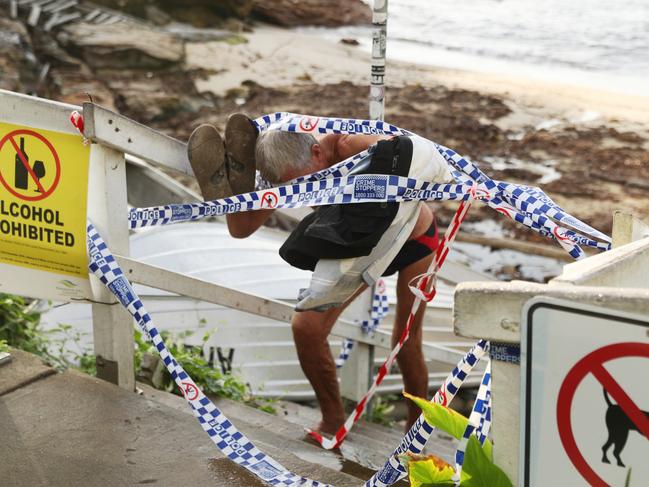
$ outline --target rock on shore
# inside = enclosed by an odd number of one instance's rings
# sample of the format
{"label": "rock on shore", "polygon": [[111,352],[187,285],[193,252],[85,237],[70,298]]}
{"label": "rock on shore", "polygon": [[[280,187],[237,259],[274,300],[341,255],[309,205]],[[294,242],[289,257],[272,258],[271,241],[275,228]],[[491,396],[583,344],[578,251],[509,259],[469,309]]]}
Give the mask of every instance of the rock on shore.
{"label": "rock on shore", "polygon": [[182,41],[173,35],[141,25],[135,27],[122,23],[107,25],[98,25],[86,23],[74,23],[64,27],[62,31],[57,37],[70,51],[78,53],[88,65],[94,68],[106,68],[115,69],[128,68],[149,69],[160,69],[182,62],[184,54],[184,46]]}
{"label": "rock on shore", "polygon": [[371,12],[369,6],[358,0],[276,0],[254,0],[253,13],[266,21],[283,26],[290,27],[301,25],[310,25],[331,27],[345,25],[366,24],[371,22]]}
{"label": "rock on shore", "polygon": [[0,87],[15,91],[31,92],[36,90],[38,81],[38,72],[39,68],[28,31],[22,23],[5,18],[0,17]]}
{"label": "rock on shore", "polygon": [[147,0],[96,0],[95,3],[159,23],[172,20],[189,23],[199,27],[211,27],[223,25],[229,19],[233,18],[243,20],[257,18],[273,24],[288,27],[303,25],[328,26],[328,27],[369,23],[371,19],[370,7],[360,0],[163,0],[159,1]]}
{"label": "rock on shore", "polygon": [[213,21],[230,17],[245,18],[249,16],[253,7],[253,0],[94,0],[94,3],[127,13],[139,17],[148,18],[158,12],[162,12],[172,18],[183,21],[193,19],[204,25],[208,24]]}

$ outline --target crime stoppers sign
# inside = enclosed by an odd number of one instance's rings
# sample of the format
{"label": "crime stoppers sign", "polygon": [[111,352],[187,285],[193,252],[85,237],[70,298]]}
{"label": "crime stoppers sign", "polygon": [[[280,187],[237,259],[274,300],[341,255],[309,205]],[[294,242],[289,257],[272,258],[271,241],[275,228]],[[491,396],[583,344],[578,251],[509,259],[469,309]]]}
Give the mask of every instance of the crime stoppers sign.
{"label": "crime stoppers sign", "polygon": [[576,304],[565,301],[544,298],[531,300],[524,311],[522,354],[523,381],[521,437],[521,485],[533,487],[550,485],[583,486],[624,486],[628,475],[631,487],[648,485],[649,471],[649,318],[606,309]]}
{"label": "crime stoppers sign", "polygon": [[[88,275],[87,266],[85,230],[89,156],[90,148],[84,145],[81,136],[9,124],[0,122],[0,264],[2,271],[0,282],[0,291],[17,293],[39,297],[70,298],[82,294],[78,280],[87,280]],[[58,290],[45,296],[38,290],[43,281],[37,275],[27,269],[49,273]]]}

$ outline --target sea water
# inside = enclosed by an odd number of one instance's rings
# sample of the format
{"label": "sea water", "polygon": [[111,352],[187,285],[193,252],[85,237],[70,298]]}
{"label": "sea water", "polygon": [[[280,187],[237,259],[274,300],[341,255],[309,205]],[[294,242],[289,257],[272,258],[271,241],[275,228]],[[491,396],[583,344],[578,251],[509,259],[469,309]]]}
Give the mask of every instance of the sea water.
{"label": "sea water", "polygon": [[[649,0],[389,0],[387,58],[443,67],[549,80],[649,96]],[[371,26],[318,30],[333,40],[345,37],[355,37],[367,51],[371,45]]]}

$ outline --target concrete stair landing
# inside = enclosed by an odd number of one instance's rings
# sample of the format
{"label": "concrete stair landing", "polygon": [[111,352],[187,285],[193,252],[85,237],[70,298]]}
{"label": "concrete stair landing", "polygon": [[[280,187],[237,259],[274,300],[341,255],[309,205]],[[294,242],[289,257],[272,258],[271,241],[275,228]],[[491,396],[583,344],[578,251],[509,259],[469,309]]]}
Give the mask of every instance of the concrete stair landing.
{"label": "concrete stair landing", "polygon": [[[143,394],[130,393],[113,385],[75,371],[59,373],[41,363],[37,357],[13,349],[11,363],[0,367],[0,484],[4,487],[72,486],[86,487],[147,485],[181,486],[261,486],[265,484],[221,455],[201,428],[182,398],[140,384]],[[216,404],[232,422],[262,450],[297,474],[341,487],[360,486],[385,460],[401,439],[401,432],[363,422],[357,425],[339,452],[326,451],[305,439],[304,426],[315,424],[318,418],[318,410],[291,403],[280,403],[276,416],[228,400],[216,399]],[[448,459],[452,453],[451,445],[444,436],[431,439],[430,451]]]}

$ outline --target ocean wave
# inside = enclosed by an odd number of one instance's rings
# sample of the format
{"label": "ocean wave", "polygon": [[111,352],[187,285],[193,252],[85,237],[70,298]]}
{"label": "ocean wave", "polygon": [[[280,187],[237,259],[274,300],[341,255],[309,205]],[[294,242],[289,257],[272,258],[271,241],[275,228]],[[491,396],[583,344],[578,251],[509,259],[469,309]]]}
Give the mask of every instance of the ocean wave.
{"label": "ocean wave", "polygon": [[[578,84],[596,75],[600,76],[602,85],[609,86],[611,77],[615,77],[622,92],[632,85],[634,92],[649,95],[649,86],[643,86],[642,79],[649,79],[649,1],[643,0],[542,0],[437,0],[433,3],[428,0],[396,0],[389,3],[388,32],[388,58],[458,68],[475,69],[476,65],[491,66],[498,70],[525,71],[557,69],[563,78],[573,76]],[[339,35],[356,37],[367,50],[371,38],[371,27],[347,27],[337,31]]]}

